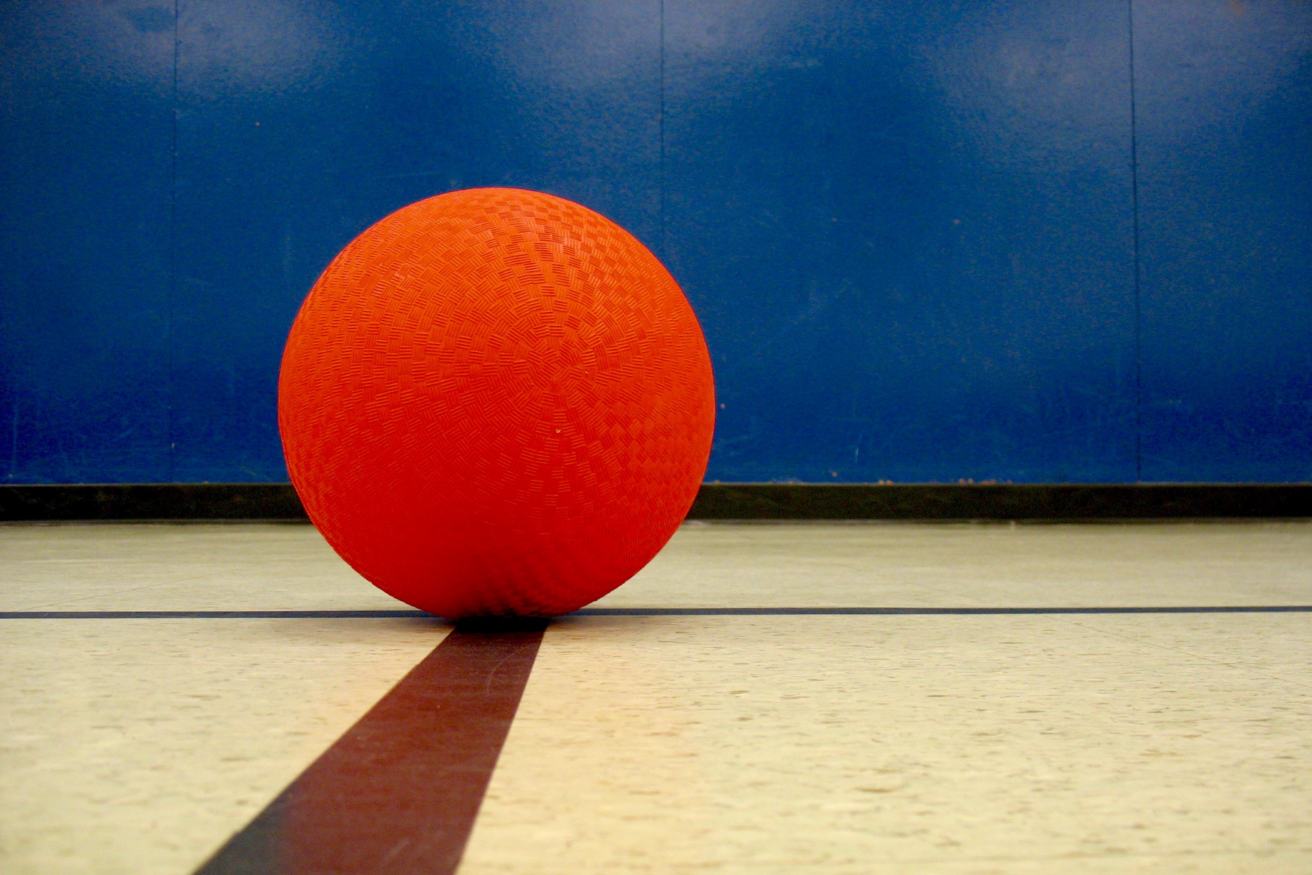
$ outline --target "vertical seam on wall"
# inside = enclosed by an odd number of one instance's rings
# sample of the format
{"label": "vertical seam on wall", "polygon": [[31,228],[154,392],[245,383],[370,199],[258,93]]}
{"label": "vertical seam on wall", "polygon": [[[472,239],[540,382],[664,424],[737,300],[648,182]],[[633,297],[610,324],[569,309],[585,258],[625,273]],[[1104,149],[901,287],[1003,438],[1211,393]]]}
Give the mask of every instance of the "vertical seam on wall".
{"label": "vertical seam on wall", "polygon": [[1135,403],[1135,447],[1136,481],[1142,481],[1142,385],[1140,263],[1140,246],[1137,147],[1137,115],[1135,81],[1134,34],[1133,17],[1133,0],[1127,0],[1129,48],[1130,108],[1131,143],[1133,255]]}
{"label": "vertical seam on wall", "polygon": [[18,444],[18,436],[19,400],[17,391],[14,392],[14,402],[12,420],[11,449],[11,453],[9,473],[7,479],[12,481],[15,476],[17,468]]}
{"label": "vertical seam on wall", "polygon": [[665,1],[659,0],[659,35],[660,39],[659,56],[659,172],[658,180],[659,190],[659,221],[660,253],[662,262],[666,262],[666,196],[665,173]]}
{"label": "vertical seam on wall", "polygon": [[174,40],[172,90],[172,127],[170,195],[169,272],[167,326],[167,358],[168,364],[166,408],[169,469],[167,478],[171,482],[175,480],[174,399],[174,303],[176,295],[177,213],[178,114],[179,30],[180,0],[174,0]]}

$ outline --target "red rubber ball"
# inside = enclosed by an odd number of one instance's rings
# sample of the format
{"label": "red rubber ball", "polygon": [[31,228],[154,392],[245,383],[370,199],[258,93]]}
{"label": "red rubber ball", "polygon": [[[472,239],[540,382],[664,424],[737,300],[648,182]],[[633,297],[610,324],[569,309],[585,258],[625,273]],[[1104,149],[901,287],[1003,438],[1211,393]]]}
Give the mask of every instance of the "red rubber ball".
{"label": "red rubber ball", "polygon": [[484,615],[551,616],[573,611],[623,584],[657,554],[687,514],[707,467],[716,407],[710,359],[698,321],[675,280],[643,245],[619,226],[584,206],[537,192],[491,188],[451,192],[407,206],[367,229],[333,260],[306,298],[289,334],[279,378],[279,426],[291,479],[311,518],[332,547],[363,576],[398,599],[448,619]]}

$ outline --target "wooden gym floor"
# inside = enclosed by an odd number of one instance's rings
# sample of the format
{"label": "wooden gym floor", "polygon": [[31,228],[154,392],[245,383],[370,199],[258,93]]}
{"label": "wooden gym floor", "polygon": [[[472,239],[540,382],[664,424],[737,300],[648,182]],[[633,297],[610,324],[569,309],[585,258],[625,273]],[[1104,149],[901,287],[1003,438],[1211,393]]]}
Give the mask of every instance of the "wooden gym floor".
{"label": "wooden gym floor", "polygon": [[[484,793],[464,851],[459,873],[1161,873],[1309,873],[1312,858],[1312,522],[1207,523],[1110,525],[689,523],[644,573],[585,613],[553,622],[520,660],[522,697]],[[415,668],[398,690],[448,671],[436,656],[488,652],[465,631],[415,615],[353,575],[309,526],[292,524],[0,525],[0,869],[7,873],[187,873],[197,870],[295,780],[369,711],[376,745],[389,746],[381,699]],[[294,871],[249,841],[250,871]],[[288,834],[310,822],[286,815],[277,826]],[[376,806],[350,815],[396,823]],[[509,656],[490,669],[506,683]]]}

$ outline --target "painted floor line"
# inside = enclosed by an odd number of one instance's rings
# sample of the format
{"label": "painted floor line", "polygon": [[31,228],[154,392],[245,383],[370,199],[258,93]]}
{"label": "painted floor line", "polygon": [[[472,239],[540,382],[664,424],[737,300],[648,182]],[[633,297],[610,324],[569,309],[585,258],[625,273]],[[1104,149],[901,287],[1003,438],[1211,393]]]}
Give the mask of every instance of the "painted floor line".
{"label": "painted floor line", "polygon": [[[1312,613],[1312,605],[1223,605],[1219,606],[1101,606],[1079,607],[717,607],[691,608],[583,608],[564,617],[619,616],[855,616],[1022,615],[1181,614]],[[438,619],[432,615],[416,610],[276,610],[164,611],[0,611],[0,619],[364,619],[410,618],[415,619]]]}
{"label": "painted floor line", "polygon": [[196,871],[198,875],[363,875],[367,873],[413,873],[417,875],[446,875],[456,870],[536,657],[546,622],[520,622],[513,627],[460,625],[251,822]]}
{"label": "painted floor line", "polygon": [[400,618],[433,618],[430,614],[415,610],[169,610],[148,611],[14,611],[0,612],[0,619],[377,619]]}
{"label": "painted floor line", "polygon": [[873,616],[896,615],[928,616],[943,615],[1040,615],[1063,614],[1181,614],[1204,613],[1265,613],[1312,612],[1312,605],[1279,605],[1275,606],[1117,606],[1091,607],[814,607],[732,608],[605,608],[583,609],[570,616],[750,616],[869,615]]}

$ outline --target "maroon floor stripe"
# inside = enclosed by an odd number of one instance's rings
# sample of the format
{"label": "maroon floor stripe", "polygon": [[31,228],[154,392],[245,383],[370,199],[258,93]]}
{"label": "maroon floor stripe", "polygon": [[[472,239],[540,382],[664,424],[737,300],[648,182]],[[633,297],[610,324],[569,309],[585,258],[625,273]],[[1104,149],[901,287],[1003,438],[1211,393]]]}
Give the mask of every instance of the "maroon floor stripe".
{"label": "maroon floor stripe", "polygon": [[452,873],[456,869],[536,657],[546,623],[537,621],[509,628],[460,626],[246,827],[199,869],[197,875],[274,875],[355,875],[359,873]]}

